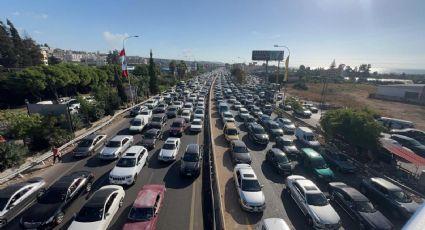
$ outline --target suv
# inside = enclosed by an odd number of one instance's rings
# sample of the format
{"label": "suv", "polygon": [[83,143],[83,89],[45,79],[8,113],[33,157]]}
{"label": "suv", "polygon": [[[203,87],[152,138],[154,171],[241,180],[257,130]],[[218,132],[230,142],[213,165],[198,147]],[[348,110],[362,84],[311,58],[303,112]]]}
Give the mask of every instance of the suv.
{"label": "suv", "polygon": [[182,158],[181,159],[181,167],[180,169],[181,175],[190,176],[197,176],[199,175],[201,170],[202,158],[201,147],[197,144],[188,144],[186,148],[185,152]]}
{"label": "suv", "polygon": [[360,191],[378,204],[391,211],[391,214],[396,218],[400,216],[408,218],[421,206],[411,198],[412,197],[396,185],[382,178],[375,177],[368,179],[363,179],[360,185]]}
{"label": "suv", "polygon": [[266,208],[265,197],[261,187],[263,187],[259,182],[255,173],[251,166],[247,164],[237,164],[234,168],[233,175],[235,184],[242,209],[247,211],[254,212],[261,212]]}
{"label": "suv", "polygon": [[51,228],[61,223],[65,217],[65,211],[69,206],[69,204],[75,200],[82,192],[89,192],[91,191],[94,175],[89,171],[76,171],[61,178],[52,185],[38,199],[36,203],[26,210],[20,220],[21,226],[27,229],[36,229]]}
{"label": "suv", "polygon": [[169,131],[170,135],[175,136],[182,136],[186,127],[186,120],[183,118],[176,118],[171,125],[170,129]]}
{"label": "suv", "polygon": [[244,142],[240,140],[232,140],[230,144],[231,155],[232,157],[232,162],[235,164],[243,163],[247,164],[251,164],[252,161],[251,158],[249,151]]}
{"label": "suv", "polygon": [[0,228],[4,227],[8,222],[17,216],[29,206],[36,198],[42,195],[45,191],[46,182],[40,177],[35,177],[37,178],[32,178],[26,181],[10,185],[7,187],[0,190],[0,200],[2,201],[0,204]]}
{"label": "suv", "polygon": [[266,132],[262,126],[256,123],[250,123],[250,124],[248,127],[248,135],[251,140],[259,144],[266,145],[269,143],[269,137]]}
{"label": "suv", "polygon": [[303,162],[305,168],[310,171],[316,179],[320,179],[328,182],[333,180],[334,178],[334,174],[333,172],[328,166],[321,154],[310,148],[303,148],[302,147],[301,152],[303,158],[302,162]]}
{"label": "suv", "polygon": [[277,148],[273,148],[269,150],[268,150],[266,154],[266,160],[271,164],[274,166],[278,173],[285,175],[288,175],[292,173],[293,166],[291,161],[288,158],[284,152]]}
{"label": "suv", "polygon": [[90,134],[90,135],[84,138],[80,141],[78,145],[73,151],[73,156],[76,157],[82,157],[91,155],[96,152],[99,148],[105,144],[107,135],[94,134]]}
{"label": "suv", "polygon": [[164,144],[158,155],[158,160],[166,162],[173,161],[175,161],[180,147],[180,138],[176,138],[170,137],[164,142]]}
{"label": "suv", "polygon": [[131,146],[126,152],[124,156],[119,159],[115,167],[111,171],[109,175],[109,182],[112,184],[127,185],[131,185],[135,183],[139,174],[146,163],[148,154],[148,152],[146,148],[142,146]]}
{"label": "suv", "polygon": [[105,160],[116,159],[120,157],[122,153],[132,145],[134,140],[133,136],[129,135],[117,135],[110,140],[108,142],[99,154],[99,158]]}
{"label": "suv", "polygon": [[304,215],[306,216],[308,225],[316,229],[339,229],[341,226],[341,221],[339,216],[330,204],[325,196],[321,191],[312,181],[307,179],[302,176],[297,175],[287,176],[286,185],[286,190],[290,195],[293,199]]}

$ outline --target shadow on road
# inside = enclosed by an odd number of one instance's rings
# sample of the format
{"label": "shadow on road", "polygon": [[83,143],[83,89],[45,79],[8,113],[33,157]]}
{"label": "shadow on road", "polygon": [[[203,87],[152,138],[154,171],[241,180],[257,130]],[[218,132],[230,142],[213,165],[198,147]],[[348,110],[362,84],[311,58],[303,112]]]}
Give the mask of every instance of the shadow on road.
{"label": "shadow on road", "polygon": [[224,138],[224,135],[223,134],[219,134],[214,140],[214,144],[218,146],[220,146],[226,148],[229,146],[227,142]]}
{"label": "shadow on road", "polygon": [[119,209],[124,209],[119,216],[114,218],[116,220],[110,223],[112,224],[107,228],[111,230],[118,229],[122,229],[123,225],[127,222],[127,218],[128,214],[129,213],[131,208],[132,208],[132,204],[130,204],[126,207],[123,206]]}
{"label": "shadow on road", "polygon": [[175,161],[168,170],[163,180],[166,188],[179,189],[184,188],[190,185],[195,181],[197,177],[184,177],[180,175],[180,167],[181,161]]}
{"label": "shadow on road", "polygon": [[[128,128],[123,128],[125,129],[121,129],[116,135],[132,135],[132,132],[131,134]],[[133,134],[135,134],[134,132]]]}
{"label": "shadow on road", "polygon": [[289,193],[284,188],[281,194],[281,199],[283,203],[284,207],[285,210],[289,220],[290,220],[295,229],[313,229],[307,226],[307,224],[306,219],[301,211],[293,200]]}
{"label": "shadow on road", "polygon": [[266,178],[274,183],[284,184],[284,179],[286,176],[278,174],[274,168],[271,164],[271,163],[264,160],[261,165],[261,169],[263,173]]}
{"label": "shadow on road", "polygon": [[229,171],[233,171],[234,167],[234,165],[232,161],[231,152],[228,148],[224,153],[223,156],[222,163],[223,161],[223,166],[225,166]]}
{"label": "shadow on road", "polygon": [[85,167],[89,167],[92,168],[97,167],[101,167],[111,163],[111,162],[115,162],[112,160],[111,161],[103,160],[100,159],[96,156],[94,156],[87,160],[86,165],[85,163]]}

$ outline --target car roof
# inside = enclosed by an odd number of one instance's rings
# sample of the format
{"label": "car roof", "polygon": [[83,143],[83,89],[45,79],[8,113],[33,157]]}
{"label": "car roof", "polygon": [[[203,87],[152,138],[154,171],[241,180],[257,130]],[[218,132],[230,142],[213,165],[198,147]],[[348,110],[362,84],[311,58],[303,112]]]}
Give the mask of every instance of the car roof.
{"label": "car roof", "polygon": [[414,139],[403,135],[397,134],[392,134],[391,137],[397,137],[401,139],[407,140],[411,140]]}
{"label": "car roof", "polygon": [[231,129],[236,129],[237,128],[235,124],[236,123],[230,122],[226,122],[225,124],[226,128]]}
{"label": "car roof", "polygon": [[254,128],[260,128],[264,129],[260,124],[256,123],[251,123],[251,126]]}
{"label": "car roof", "polygon": [[199,153],[199,145],[197,144],[188,144],[186,148],[186,152],[195,153]]}
{"label": "car roof", "polygon": [[348,186],[344,183],[338,182],[334,182],[336,183],[329,183],[330,186],[336,187],[343,191],[345,193],[350,197],[351,197],[353,201],[368,201],[368,198],[361,193],[359,191],[352,187]]}
{"label": "car roof", "polygon": [[285,136],[281,136],[276,139],[280,139],[287,142],[289,141],[293,142],[293,140],[287,136],[283,135]]}
{"label": "car roof", "polygon": [[245,143],[243,141],[239,140],[233,140],[232,143],[235,147],[246,147]]}
{"label": "car roof", "polygon": [[279,155],[286,156],[286,155],[283,151],[278,148],[272,148],[270,149],[275,155]]}
{"label": "car roof", "polygon": [[142,188],[139,192],[135,201],[134,202],[133,207],[140,208],[145,208],[152,207],[155,205],[156,199],[157,196],[160,191],[161,188],[157,187],[149,186],[146,185],[142,187]]}
{"label": "car roof", "polygon": [[128,138],[130,139],[133,137],[130,135],[117,135],[113,137],[110,141],[120,141],[124,139],[124,138]]}
{"label": "car roof", "polygon": [[323,157],[319,154],[321,153],[316,152],[314,149],[310,148],[302,148],[302,151],[310,158],[321,158]]}
{"label": "car roof", "polygon": [[372,177],[374,178],[370,178],[370,180],[391,191],[398,191],[402,190],[401,188],[390,182],[389,181],[382,178],[376,177]]}
{"label": "car roof", "polygon": [[174,119],[173,123],[180,123],[185,122],[185,119],[183,118],[177,118],[175,119]]}
{"label": "car roof", "polygon": [[86,177],[91,173],[90,171],[82,170],[80,171],[76,171],[60,178],[59,180],[54,183],[51,187],[56,188],[66,189],[67,190],[72,183],[73,182],[78,178],[83,176]]}
{"label": "car roof", "polygon": [[148,130],[144,133],[151,133],[155,134],[160,130],[158,129],[153,128]]}
{"label": "car roof", "polygon": [[298,127],[298,129],[302,130],[304,132],[313,132],[310,128],[306,127]]}
{"label": "car roof", "polygon": [[165,114],[163,113],[159,113],[161,114],[154,114],[153,117],[160,117],[161,118],[165,116]]}
{"label": "car roof", "polygon": [[100,135],[93,133],[91,134],[90,134],[82,139],[83,140],[92,140],[96,138],[96,137]]}
{"label": "car roof", "polygon": [[94,194],[93,194],[89,200],[85,205],[85,207],[104,207],[105,203],[107,199],[111,194],[112,193],[118,190],[117,188],[105,188],[97,190]]}
{"label": "car roof", "polygon": [[166,143],[174,143],[180,139],[178,138],[172,137],[168,137],[165,142]]}
{"label": "car roof", "polygon": [[133,158],[137,157],[139,152],[143,150],[145,148],[142,146],[141,146],[136,145],[132,146],[125,151],[125,155],[122,157]]}
{"label": "car roof", "polygon": [[321,193],[320,189],[310,180],[306,179],[299,179],[294,182],[294,183],[298,183],[302,189],[303,189],[305,193]]}

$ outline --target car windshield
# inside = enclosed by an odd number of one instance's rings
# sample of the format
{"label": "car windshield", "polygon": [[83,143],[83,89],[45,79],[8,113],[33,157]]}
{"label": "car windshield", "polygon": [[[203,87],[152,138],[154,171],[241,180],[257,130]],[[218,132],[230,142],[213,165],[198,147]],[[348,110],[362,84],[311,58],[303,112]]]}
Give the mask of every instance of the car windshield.
{"label": "car windshield", "polygon": [[182,123],[178,122],[174,122],[171,126],[171,127],[178,128],[182,127]]}
{"label": "car windshield", "polygon": [[235,146],[233,149],[234,152],[237,153],[244,153],[248,152],[248,150],[246,146]]}
{"label": "car windshield", "polygon": [[80,222],[94,222],[102,220],[103,214],[103,207],[83,207],[78,213],[75,218],[75,221]]}
{"label": "car windshield", "polygon": [[66,190],[62,189],[49,189],[38,199],[39,203],[46,204],[51,204],[58,203],[62,202],[65,198],[66,196]]}
{"label": "car windshield", "polygon": [[271,129],[280,129],[279,125],[275,123],[271,123],[270,126]]}
{"label": "car windshield", "polygon": [[266,133],[264,129],[260,127],[256,127],[258,128],[254,128],[254,132],[257,134],[265,134]]}
{"label": "car windshield", "polygon": [[140,126],[142,124],[141,121],[142,120],[137,120],[133,121],[133,124],[131,125],[136,126]]}
{"label": "car windshield", "polygon": [[412,202],[412,200],[410,196],[403,191],[399,190],[401,191],[393,191],[390,193],[393,198],[398,202],[403,203],[408,203]]}
{"label": "car windshield", "polygon": [[10,198],[6,198],[2,197],[0,199],[0,211],[2,211],[6,205],[9,199]]}
{"label": "car windshield", "polygon": [[283,140],[282,142],[284,146],[288,146],[292,145],[292,141],[290,140]]}
{"label": "car windshield", "polygon": [[232,114],[224,114],[224,117],[227,118],[233,118]]}
{"label": "car windshield", "polygon": [[81,141],[78,146],[81,147],[90,147],[93,141],[92,139],[85,139],[81,140]]}
{"label": "car windshield", "polygon": [[242,189],[243,191],[252,192],[257,192],[261,191],[261,186],[257,180],[242,180]]}
{"label": "car windshield", "polygon": [[175,144],[171,143],[166,143],[165,145],[164,143],[163,149],[170,150],[172,150],[176,148]]}
{"label": "car windshield", "polygon": [[313,159],[312,162],[312,167],[316,169],[324,169],[328,168],[328,167],[325,161],[321,158],[316,158],[318,159]]}
{"label": "car windshield", "polygon": [[147,221],[151,219],[154,215],[154,209],[152,208],[135,208],[133,207],[130,211],[128,217],[130,220],[137,221]]}
{"label": "car windshield", "polygon": [[248,111],[244,110],[241,110],[240,113],[243,114],[248,114]]}
{"label": "car windshield", "polygon": [[307,141],[315,141],[315,139],[313,135],[306,135],[304,136]]}
{"label": "car windshield", "polygon": [[134,167],[136,164],[136,159],[134,158],[120,158],[120,160],[118,161],[116,166],[119,167]]}
{"label": "car windshield", "polygon": [[203,123],[200,121],[192,121],[192,125],[200,125]]}
{"label": "car windshield", "polygon": [[326,198],[323,194],[324,193],[309,193],[311,194],[306,194],[306,199],[308,204],[314,206],[324,206],[328,204],[328,200]]}
{"label": "car windshield", "polygon": [[145,110],[141,112],[141,115],[149,115],[150,113],[150,111],[149,110]]}
{"label": "car windshield", "polygon": [[288,163],[289,161],[286,155],[276,155],[276,158],[275,158],[278,163]]}
{"label": "car windshield", "polygon": [[187,152],[184,154],[183,160],[189,162],[197,162],[199,159],[199,157],[197,153],[193,153]]}
{"label": "car windshield", "polygon": [[162,118],[160,117],[153,117],[151,121],[154,122],[161,122]]}
{"label": "car windshield", "polygon": [[371,213],[376,212],[376,211],[371,202],[367,201],[356,201],[355,204],[356,209],[360,212]]}
{"label": "car windshield", "polygon": [[168,107],[168,111],[172,112],[177,110],[177,108],[173,107],[169,108]]}
{"label": "car windshield", "polygon": [[121,142],[119,141],[109,141],[106,146],[107,147],[120,147],[121,146]]}
{"label": "car windshield", "polygon": [[156,137],[156,133],[152,132],[145,132],[143,136],[144,138],[148,139],[152,139]]}
{"label": "car windshield", "polygon": [[203,110],[196,110],[195,113],[198,114],[203,114]]}
{"label": "car windshield", "polygon": [[227,135],[237,135],[238,133],[239,132],[235,129],[227,129],[226,132]]}

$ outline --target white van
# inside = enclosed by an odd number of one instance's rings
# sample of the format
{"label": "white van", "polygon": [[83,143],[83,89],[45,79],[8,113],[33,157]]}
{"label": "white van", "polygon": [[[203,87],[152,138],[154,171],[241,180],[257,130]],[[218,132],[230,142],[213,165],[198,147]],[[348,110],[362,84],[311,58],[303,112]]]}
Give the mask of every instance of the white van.
{"label": "white van", "polygon": [[383,126],[388,128],[389,129],[398,129],[413,128],[414,126],[413,122],[405,120],[391,118],[385,117],[381,117],[376,120],[383,125]]}
{"label": "white van", "polygon": [[131,125],[129,128],[129,131],[132,133],[141,133],[145,126],[148,122],[146,118],[146,116],[142,115],[138,115],[132,120]]}
{"label": "white van", "polygon": [[312,148],[319,147],[320,145],[321,144],[317,141],[315,136],[312,130],[307,127],[297,127],[295,131],[295,135],[298,141]]}

